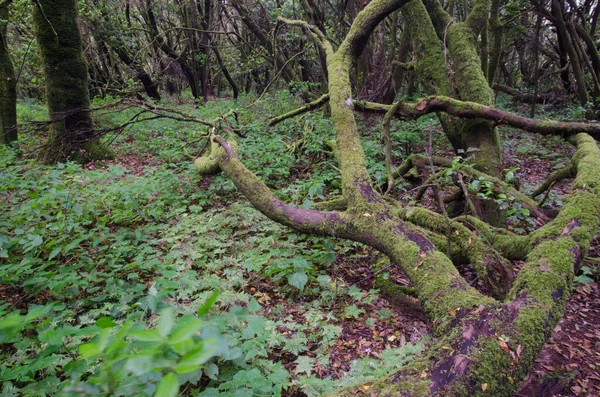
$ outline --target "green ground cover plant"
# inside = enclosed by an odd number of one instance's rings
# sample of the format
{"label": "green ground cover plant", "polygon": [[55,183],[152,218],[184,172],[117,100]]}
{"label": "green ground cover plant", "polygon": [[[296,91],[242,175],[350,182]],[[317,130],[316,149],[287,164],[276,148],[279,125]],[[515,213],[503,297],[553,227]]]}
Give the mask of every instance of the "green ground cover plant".
{"label": "green ground cover plant", "polygon": [[[335,307],[341,319],[365,316],[365,304],[377,297],[377,291],[365,292],[329,277],[337,255],[353,249],[357,244],[345,244],[335,252],[329,239],[299,235],[269,221],[243,201],[226,178],[200,181],[182,147],[191,153],[202,149],[202,126],[165,119],[139,123],[112,138],[121,160],[84,167],[73,162],[44,167],[7,146],[1,148],[0,269],[0,340],[2,396],[176,395],[179,390],[186,395],[213,396],[279,395],[300,389],[309,396],[331,391],[356,379],[374,379],[420,351],[424,344],[409,344],[380,357],[354,363],[346,381],[316,377],[313,367],[329,365],[329,350],[343,331],[329,311]],[[218,114],[223,107],[237,107],[247,129],[242,151],[250,166],[291,201],[306,206],[338,190],[335,164],[324,141],[331,138],[331,124],[316,114],[284,123],[271,132],[264,126],[269,113],[256,109],[290,110],[298,100],[284,93],[276,97],[268,96],[251,111],[245,109],[251,98],[239,102],[216,101],[201,109],[185,109],[206,119]],[[43,120],[43,109],[33,102],[19,104],[23,124]],[[105,128],[128,121],[135,111],[102,114],[96,121]],[[250,293],[258,284],[268,285],[276,307]],[[303,314],[303,323],[288,315],[281,303],[297,305]],[[26,153],[34,148],[33,137],[23,134],[21,152]],[[375,152],[382,148],[375,133],[368,149]],[[318,177],[302,183],[298,175],[310,175],[317,170]],[[112,100],[106,99],[94,104],[101,107]]]}
{"label": "green ground cover plant", "polygon": [[[231,181],[223,177],[199,178],[188,156],[204,149],[206,127],[167,118],[135,124],[121,133],[110,136],[119,154],[118,160],[85,167],[71,162],[44,167],[26,156],[35,147],[32,135],[23,134],[21,148],[0,147],[0,261],[0,340],[2,396],[192,395],[199,396],[291,395],[297,391],[309,396],[334,393],[336,389],[380,378],[422,352],[426,339],[394,345],[378,355],[352,361],[344,377],[318,376],[318,370],[330,366],[330,352],[341,337],[345,320],[361,320],[371,328],[395,315],[387,306],[372,312],[370,306],[380,295],[377,289],[364,290],[337,277],[338,256],[351,258],[362,246],[335,239],[303,235],[267,220],[238,194]],[[298,106],[298,100],[284,90],[253,105],[254,98],[244,97],[238,101],[216,100],[199,109],[184,105],[186,112],[208,120],[232,107],[245,127],[241,156],[252,169],[285,200],[305,208],[340,192],[337,163],[327,142],[332,138],[331,122],[317,113],[286,120],[270,130],[266,125],[268,118]],[[436,128],[431,119],[391,124],[397,145],[393,154],[401,159],[428,147],[428,134],[417,134],[421,129]],[[515,206],[512,195],[496,192],[494,182],[474,177],[467,188],[506,207],[515,228],[528,227],[528,209]],[[378,123],[362,119],[369,168],[379,184],[385,184],[384,148]],[[550,138],[541,142],[522,137],[527,143],[516,150],[524,155],[529,149],[552,162],[556,139]],[[132,110],[100,113],[96,123],[105,128],[128,122],[136,113]],[[19,104],[23,125],[43,120],[43,109],[32,101]],[[440,182],[469,170],[469,162],[457,158],[440,175]],[[577,280],[586,283],[596,276],[587,265]],[[519,172],[518,166],[506,170],[505,183],[510,184]],[[441,137],[435,136],[435,155],[447,152]],[[114,104],[117,100],[108,98],[94,104],[98,107]],[[407,192],[407,186],[397,185],[399,192]],[[561,201],[555,192],[554,205]],[[390,277],[385,267],[381,275]]]}

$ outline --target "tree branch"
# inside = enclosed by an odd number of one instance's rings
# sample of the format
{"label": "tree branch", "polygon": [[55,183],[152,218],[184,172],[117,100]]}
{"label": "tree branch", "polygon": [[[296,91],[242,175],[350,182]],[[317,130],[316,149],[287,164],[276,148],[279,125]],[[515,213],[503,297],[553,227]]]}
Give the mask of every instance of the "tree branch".
{"label": "tree branch", "polygon": [[[492,121],[497,125],[505,125],[544,135],[557,135],[566,137],[580,133],[586,133],[600,140],[600,124],[594,123],[567,122],[548,120],[537,120],[522,116],[515,113],[504,111],[476,103],[462,101],[447,97],[439,96],[430,96],[422,99],[415,103],[402,102],[394,115],[401,119],[416,119],[429,113],[442,112],[466,119],[483,119]],[[385,114],[389,109],[391,105],[362,101],[355,101],[354,105],[356,109],[367,112]]]}
{"label": "tree branch", "polygon": [[269,119],[268,124],[270,126],[274,126],[279,123],[285,120],[316,109],[320,107],[324,104],[329,101],[329,94],[324,94],[316,100],[307,104],[306,105],[284,114],[273,118]]}

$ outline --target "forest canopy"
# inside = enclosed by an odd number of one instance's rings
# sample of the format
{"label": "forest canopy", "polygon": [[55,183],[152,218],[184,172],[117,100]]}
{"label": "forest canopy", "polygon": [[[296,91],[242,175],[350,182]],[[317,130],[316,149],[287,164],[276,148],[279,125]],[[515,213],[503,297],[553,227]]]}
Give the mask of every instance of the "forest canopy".
{"label": "forest canopy", "polygon": [[549,395],[563,392],[584,395],[600,392],[600,375],[593,365],[593,346],[600,344],[598,303],[600,198],[600,123],[599,1],[391,0],[213,1],[4,0],[0,2],[0,196],[0,332],[2,393],[7,395],[302,396]]}

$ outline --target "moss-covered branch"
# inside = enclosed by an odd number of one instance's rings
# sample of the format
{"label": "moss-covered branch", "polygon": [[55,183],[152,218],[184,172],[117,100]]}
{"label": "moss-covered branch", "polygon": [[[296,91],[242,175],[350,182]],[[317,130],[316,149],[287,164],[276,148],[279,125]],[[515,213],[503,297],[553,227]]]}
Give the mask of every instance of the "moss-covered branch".
{"label": "moss-covered branch", "polygon": [[297,208],[283,202],[272,194],[271,190],[252,172],[243,165],[237,155],[236,144],[228,141],[219,136],[212,136],[211,150],[202,157],[198,158],[195,162],[196,169],[202,175],[211,175],[222,170],[225,175],[231,179],[240,192],[245,195],[255,208],[274,221],[291,227],[301,232],[323,235],[329,235],[333,234],[348,235],[345,231],[347,223],[339,212],[313,210]]}
{"label": "moss-covered branch", "polygon": [[496,298],[503,299],[511,286],[513,276],[511,264],[496,251],[491,244],[483,240],[462,224],[448,219],[441,215],[423,208],[411,208],[403,211],[404,218],[420,226],[446,236],[450,243],[457,245],[464,256],[476,271],[479,277]]}
{"label": "moss-covered branch", "polygon": [[317,26],[309,24],[308,22],[301,20],[293,20],[289,19],[279,16],[278,19],[280,21],[291,26],[298,26],[304,28],[309,34],[313,39],[316,44],[327,54],[331,54],[333,51],[332,47],[328,40],[323,33]]}
{"label": "moss-covered branch", "polygon": [[[402,177],[407,173],[414,167],[423,167],[428,165],[429,159],[427,156],[420,154],[411,154],[406,158],[400,166],[396,167],[394,174],[394,177]],[[450,159],[444,157],[436,156],[431,156],[431,160],[435,166],[450,167],[452,163]]]}
{"label": "moss-covered branch", "polygon": [[[437,112],[443,112],[466,119],[481,119],[493,121],[497,125],[506,125],[527,131],[544,135],[557,135],[566,137],[583,132],[600,140],[600,123],[567,122],[548,120],[539,120],[521,116],[515,113],[504,111],[491,107],[472,102],[468,102],[441,96],[431,96],[414,103],[403,102],[396,111],[396,117],[403,119],[416,119],[427,114]],[[367,112],[385,114],[391,105],[362,101],[355,101],[354,105],[356,109]]]}
{"label": "moss-covered branch", "polygon": [[321,202],[316,203],[313,205],[316,209],[330,211],[334,210],[341,211],[345,211],[347,208],[347,200],[342,196],[337,196],[328,200]]}
{"label": "moss-covered branch", "polygon": [[[572,192],[556,219],[531,235],[532,249],[509,294],[509,300],[503,305],[481,300],[481,305],[474,307],[466,305],[458,307],[449,314],[452,326],[446,329],[429,350],[427,356],[417,360],[385,381],[380,380],[368,385],[369,392],[378,395],[408,395],[419,396],[442,395],[462,396],[479,395],[485,384],[486,394],[497,396],[511,396],[528,373],[541,348],[563,314],[570,290],[575,268],[579,265],[596,233],[600,217],[600,175],[596,172],[600,164],[600,151],[597,144],[588,134],[578,134],[573,139],[579,147],[573,161],[578,169]],[[339,396],[361,395],[362,384],[359,388],[347,389]]]}
{"label": "moss-covered branch", "polygon": [[529,237],[515,234],[506,229],[500,228],[494,228],[476,217],[468,215],[458,216],[455,220],[464,224],[469,228],[476,231],[485,239],[486,243],[491,244],[496,251],[500,252],[502,256],[510,260],[524,260],[531,249],[530,244]]}
{"label": "moss-covered branch", "polygon": [[316,100],[307,104],[306,105],[284,114],[273,118],[269,119],[268,124],[269,126],[273,126],[285,120],[311,111],[317,109],[329,101],[329,94],[324,94]]}

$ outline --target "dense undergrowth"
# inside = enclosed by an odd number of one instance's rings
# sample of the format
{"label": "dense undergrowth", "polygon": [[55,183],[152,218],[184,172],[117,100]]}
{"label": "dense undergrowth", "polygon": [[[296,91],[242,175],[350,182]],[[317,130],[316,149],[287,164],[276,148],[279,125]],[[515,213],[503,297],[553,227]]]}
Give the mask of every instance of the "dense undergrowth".
{"label": "dense undergrowth", "polygon": [[[48,167],[26,158],[37,143],[34,132],[21,135],[21,158],[12,148],[0,147],[0,344],[2,396],[173,395],[212,396],[316,395],[387,374],[423,349],[424,340],[408,342],[400,338],[381,354],[349,362],[345,377],[328,372],[331,348],[337,344],[344,320],[355,317],[373,327],[390,316],[384,311],[370,312],[369,304],[379,297],[377,290],[365,290],[332,276],[339,255],[352,256],[359,248],[356,244],[297,234],[266,219],[239,195],[229,180],[221,177],[202,179],[196,175],[186,152],[195,156],[203,149],[204,126],[162,119],[136,124],[110,138],[119,155],[116,161],[83,166],[71,162]],[[237,109],[246,138],[240,140],[242,160],[285,200],[305,207],[339,193],[338,172],[325,141],[334,138],[331,123],[315,113],[287,120],[274,128],[265,127],[267,118],[295,108],[299,102],[283,90],[251,107],[249,97],[236,102],[217,99],[198,109],[179,103],[179,108],[209,120],[232,107]],[[437,127],[432,118],[392,125],[396,159],[422,149],[430,139],[426,131]],[[383,184],[386,180],[379,118],[360,119],[373,182]],[[128,121],[135,111],[97,113],[97,126],[108,127]],[[44,119],[44,108],[34,103],[19,104],[21,123]],[[449,154],[442,134],[433,133],[433,154]],[[526,229],[527,213],[518,213],[513,224]],[[513,135],[524,153],[527,136]],[[548,158],[559,142],[546,141]],[[560,206],[560,195],[554,193],[548,204]],[[531,141],[531,151],[543,156],[538,143]],[[412,186],[398,184],[400,196]],[[554,161],[558,168],[566,155]]]}

